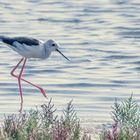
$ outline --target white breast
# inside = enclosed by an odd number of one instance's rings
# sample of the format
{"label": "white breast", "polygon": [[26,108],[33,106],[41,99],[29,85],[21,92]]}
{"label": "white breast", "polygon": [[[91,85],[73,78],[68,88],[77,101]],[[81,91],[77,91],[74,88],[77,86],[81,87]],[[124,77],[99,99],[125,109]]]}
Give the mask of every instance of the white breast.
{"label": "white breast", "polygon": [[29,46],[25,44],[21,44],[18,42],[14,42],[14,46],[11,46],[12,49],[17,52],[24,57],[29,58],[43,58],[41,59],[45,58],[45,52],[43,44],[39,45]]}

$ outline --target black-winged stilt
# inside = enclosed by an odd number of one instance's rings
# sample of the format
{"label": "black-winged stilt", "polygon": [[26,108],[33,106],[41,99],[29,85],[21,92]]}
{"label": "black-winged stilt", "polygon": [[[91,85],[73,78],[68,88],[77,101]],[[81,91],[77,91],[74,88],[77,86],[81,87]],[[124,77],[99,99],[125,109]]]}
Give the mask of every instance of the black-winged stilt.
{"label": "black-winged stilt", "polygon": [[[0,36],[0,40],[4,43],[10,46],[10,48],[17,52],[18,53],[22,56],[22,58],[18,63],[13,69],[10,74],[18,79],[19,90],[20,92],[21,102],[20,113],[22,110],[23,102],[23,98],[21,84],[21,80],[39,89],[40,91],[44,96],[45,97],[47,97],[45,92],[44,89],[39,86],[28,81],[22,78],[23,69],[24,69],[27,58],[38,58],[45,59],[49,57],[51,53],[51,52],[55,51],[59,52],[62,56],[68,60],[69,60],[59,49],[58,50],[59,46],[55,41],[51,39],[45,42],[43,42],[39,40],[33,38],[25,37],[14,37],[12,38],[4,36]],[[19,66],[22,62],[23,62],[19,75],[17,75],[16,76],[15,71]]]}

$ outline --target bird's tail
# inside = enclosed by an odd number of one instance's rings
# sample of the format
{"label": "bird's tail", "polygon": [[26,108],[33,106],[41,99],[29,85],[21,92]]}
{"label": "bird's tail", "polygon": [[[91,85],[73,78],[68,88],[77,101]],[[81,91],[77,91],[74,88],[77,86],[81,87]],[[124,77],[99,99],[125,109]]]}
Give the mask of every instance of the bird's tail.
{"label": "bird's tail", "polygon": [[2,42],[5,37],[0,35],[0,42],[1,40]]}

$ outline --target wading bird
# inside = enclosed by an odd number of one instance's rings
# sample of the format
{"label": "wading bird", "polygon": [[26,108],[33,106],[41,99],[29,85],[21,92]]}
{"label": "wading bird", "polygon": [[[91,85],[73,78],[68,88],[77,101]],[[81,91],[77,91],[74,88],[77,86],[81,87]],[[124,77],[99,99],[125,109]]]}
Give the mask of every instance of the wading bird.
{"label": "wading bird", "polygon": [[[1,41],[6,44],[12,49],[22,56],[22,58],[18,63],[13,69],[11,72],[11,74],[12,76],[17,78],[18,80],[18,84],[20,93],[21,101],[21,106],[19,111],[21,112],[22,110],[23,102],[23,98],[21,84],[21,80],[39,89],[40,91],[44,96],[45,97],[47,97],[45,92],[44,89],[37,85],[26,80],[22,78],[22,74],[25,66],[25,64],[28,58],[35,58],[46,59],[50,56],[51,52],[55,51],[59,52],[62,56],[68,60],[69,60],[59,49],[58,50],[59,46],[55,41],[51,39],[45,42],[43,42],[39,40],[33,38],[25,37],[14,37],[12,38],[4,36],[0,36],[0,41]],[[22,65],[19,75],[15,74],[15,71],[19,66],[21,63]]]}

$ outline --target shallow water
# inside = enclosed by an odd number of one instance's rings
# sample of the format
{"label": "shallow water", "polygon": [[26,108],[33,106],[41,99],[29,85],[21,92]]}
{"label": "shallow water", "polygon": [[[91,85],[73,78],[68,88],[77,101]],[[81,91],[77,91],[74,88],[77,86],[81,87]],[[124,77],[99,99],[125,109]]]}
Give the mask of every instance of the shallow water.
{"label": "shallow water", "polygon": [[[48,97],[53,99],[53,102],[60,112],[71,99],[72,99],[79,116],[83,125],[87,127],[111,121],[111,117],[110,113],[115,97],[122,98],[129,97],[132,92],[136,100],[140,103],[140,13],[140,4],[139,0],[113,0],[104,0],[100,2],[96,0],[77,1],[73,0],[64,2],[63,0],[46,1],[44,0],[30,0],[18,1],[0,0],[0,19],[1,35],[16,36],[31,36],[45,41],[46,40],[51,38],[56,40],[61,46],[60,50],[72,61],[69,62],[64,59],[57,53],[53,53],[49,59],[41,61],[35,60],[28,60],[27,66],[24,72],[24,77],[43,87],[47,91]],[[10,76],[10,70],[14,67],[21,57],[5,45],[1,43],[0,52],[0,114],[18,113],[20,103],[20,99],[18,87],[16,79]],[[27,110],[48,101],[33,87],[23,82],[22,83],[24,94],[24,110]]]}

